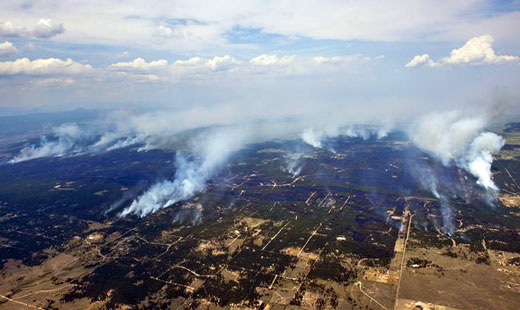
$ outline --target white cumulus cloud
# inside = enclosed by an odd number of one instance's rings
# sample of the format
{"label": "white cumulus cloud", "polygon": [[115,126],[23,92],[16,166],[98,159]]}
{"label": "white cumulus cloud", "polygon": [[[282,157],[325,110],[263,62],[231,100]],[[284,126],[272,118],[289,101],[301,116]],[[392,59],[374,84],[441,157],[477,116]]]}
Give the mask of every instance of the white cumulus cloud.
{"label": "white cumulus cloud", "polygon": [[443,62],[450,64],[479,64],[500,63],[518,60],[520,57],[516,56],[502,55],[496,55],[496,54],[492,47],[492,43],[494,42],[494,38],[490,35],[482,35],[484,36],[475,37],[466,42],[465,45],[460,48],[452,50],[450,56],[443,59]]}
{"label": "white cumulus cloud", "polygon": [[0,43],[0,57],[5,57],[10,56],[14,54],[18,53],[18,51],[16,48],[11,42],[5,41],[4,43]]}
{"label": "white cumulus cloud", "polygon": [[294,55],[288,56],[290,55],[285,55],[281,57],[279,57],[275,54],[267,55],[269,54],[263,54],[252,59],[251,58],[250,63],[255,66],[273,66],[288,65],[294,62],[295,57]]}
{"label": "white cumulus cloud", "polygon": [[168,61],[163,59],[147,62],[142,58],[139,57],[129,62],[118,62],[111,65],[111,68],[122,70],[150,70],[166,68],[168,64]]}
{"label": "white cumulus cloud", "polygon": [[240,64],[240,61],[233,57],[228,55],[222,56],[217,56],[210,58],[193,57],[186,60],[179,60],[175,61],[173,65],[174,69],[180,70],[184,72],[193,71],[218,71],[229,70],[234,68]]}
{"label": "white cumulus cloud", "polygon": [[0,75],[11,75],[20,74],[35,75],[58,74],[78,74],[90,71],[93,68],[88,64],[84,64],[76,62],[69,58],[63,60],[56,58],[39,59],[31,60],[27,58],[22,58],[14,61],[0,62]]}
{"label": "white cumulus cloud", "polygon": [[432,60],[428,54],[422,54],[424,55],[419,55],[413,56],[415,57],[404,66],[408,68],[411,67],[415,67],[419,65],[423,65],[423,64],[429,67],[436,67],[440,65],[440,63],[438,63]]}
{"label": "white cumulus cloud", "polygon": [[207,61],[207,65],[213,70],[215,71],[228,69],[233,67],[234,66],[239,64],[239,63],[235,58],[228,55],[226,55],[221,57],[217,56]]}
{"label": "white cumulus cloud", "polygon": [[442,64],[451,65],[470,64],[474,65],[497,64],[520,60],[520,56],[502,55],[497,55],[492,46],[494,39],[491,35],[484,35],[472,38],[465,43],[462,47],[452,50],[449,57],[445,57],[439,63],[432,60],[428,54],[417,55],[413,57],[413,59],[406,64],[405,67],[415,67],[421,65],[425,65],[429,67],[436,67]]}
{"label": "white cumulus cloud", "polygon": [[42,18],[36,24],[33,29],[34,30],[29,30],[25,27],[10,21],[4,22],[0,22],[0,37],[31,37],[42,38],[47,39],[63,33],[66,31],[62,23],[55,22],[50,19],[46,19]]}
{"label": "white cumulus cloud", "polygon": [[50,38],[62,33],[66,31],[62,23],[56,23],[49,19],[40,19],[36,25],[33,31],[33,35],[38,38]]}
{"label": "white cumulus cloud", "polygon": [[0,36],[3,37],[23,37],[27,35],[28,33],[26,29],[20,25],[17,24],[9,21],[5,22],[0,22]]}
{"label": "white cumulus cloud", "polygon": [[365,56],[361,54],[353,54],[355,55],[338,56],[326,57],[322,56],[318,56],[313,58],[314,63],[319,64],[337,65],[346,63],[357,62],[370,61],[383,59],[385,55],[379,55],[374,57],[366,56]]}
{"label": "white cumulus cloud", "polygon": [[204,62],[202,58],[198,57],[192,57],[186,60],[179,60],[175,61],[174,66],[184,66],[188,67],[193,66],[197,66],[203,63]]}

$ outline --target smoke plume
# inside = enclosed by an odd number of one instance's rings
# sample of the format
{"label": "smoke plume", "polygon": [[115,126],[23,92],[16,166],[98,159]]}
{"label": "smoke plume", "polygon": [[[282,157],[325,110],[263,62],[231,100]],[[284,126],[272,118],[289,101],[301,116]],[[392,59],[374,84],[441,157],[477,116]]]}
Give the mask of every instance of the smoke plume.
{"label": "smoke plume", "polygon": [[368,140],[372,137],[379,139],[386,137],[393,127],[383,123],[380,125],[374,125],[370,126],[361,124],[353,125],[352,124],[339,126],[333,126],[329,125],[323,129],[319,130],[314,128],[308,128],[301,133],[300,136],[301,140],[315,148],[323,148],[323,143],[325,139],[341,136],[356,138],[360,138],[364,140]]}
{"label": "smoke plume", "polygon": [[[15,163],[36,158],[50,156],[58,157],[106,151],[136,145],[140,151],[155,149],[182,150],[176,154],[175,164],[177,169],[173,179],[160,180],[137,198],[127,207],[120,212],[120,216],[132,214],[144,216],[179,201],[188,199],[205,188],[208,180],[224,165],[231,154],[246,144],[273,139],[293,139],[299,137],[306,143],[316,148],[328,148],[328,139],[340,136],[346,136],[364,139],[385,137],[392,127],[387,124],[403,124],[399,117],[384,116],[384,110],[374,111],[374,106],[366,110],[355,110],[352,105],[334,106],[334,115],[317,110],[302,111],[282,105],[277,109],[257,109],[254,105],[249,111],[232,105],[198,106],[188,109],[164,109],[139,113],[131,112],[111,112],[104,119],[87,128],[71,124],[55,128],[52,136],[42,137],[40,144],[24,148],[8,162]],[[406,118],[415,120],[407,131],[412,142],[422,150],[432,155],[446,166],[455,165],[469,172],[477,179],[477,183],[495,196],[497,188],[492,179],[491,169],[493,157],[505,143],[501,136],[485,131],[489,118],[456,112],[431,113],[427,112],[423,118]],[[286,157],[286,171],[295,176],[301,172],[301,151]],[[438,189],[431,188],[432,195],[440,197]]]}
{"label": "smoke plume", "polygon": [[74,153],[78,153],[82,151],[82,146],[80,142],[86,138],[83,131],[75,124],[64,124],[60,126],[53,128],[53,133],[52,137],[41,136],[41,137],[39,146],[32,145],[23,148],[18,155],[9,160],[9,163],[16,163],[38,158],[47,157],[60,157]]}
{"label": "smoke plume", "polygon": [[210,176],[212,167],[206,162],[199,162],[196,160],[190,161],[181,153],[177,153],[175,161],[176,169],[175,177],[173,181],[168,180],[164,180],[155,184],[143,194],[133,201],[131,205],[123,210],[119,215],[121,217],[131,214],[136,214],[141,218],[160,209],[189,198],[195,193],[203,190],[206,182]]}
{"label": "smoke plume", "polygon": [[468,171],[477,178],[477,183],[487,190],[497,191],[498,189],[492,180],[491,167],[493,160],[493,155],[498,153],[505,143],[505,140],[499,135],[489,132],[483,132],[471,142],[468,153],[466,155],[463,162]]}
{"label": "smoke plume", "polygon": [[453,235],[454,231],[454,216],[453,211],[450,205],[449,201],[447,197],[443,195],[437,197],[439,200],[440,204],[440,208],[442,219],[442,232],[450,236]]}
{"label": "smoke plume", "polygon": [[[448,235],[452,235],[454,231],[454,216],[452,208],[450,204],[449,199],[445,193],[444,189],[441,189],[439,179],[434,170],[424,165],[418,165],[411,168],[413,169],[412,174],[416,179],[419,183],[423,189],[428,191],[439,201],[442,220],[442,226],[441,228],[442,232]],[[436,223],[433,224],[437,225]]]}
{"label": "smoke plume", "polygon": [[322,143],[321,141],[324,137],[324,133],[322,132],[317,132],[312,129],[306,129],[301,135],[301,139],[306,143],[316,148],[320,148],[322,147]]}
{"label": "smoke plume", "polygon": [[284,171],[290,174],[294,177],[298,176],[301,172],[303,165],[301,161],[302,157],[303,157],[304,153],[298,152],[294,152],[296,153],[289,153],[285,155],[285,163],[286,165],[281,169]]}
{"label": "smoke plume", "polygon": [[189,199],[195,194],[205,189],[206,183],[225,162],[232,152],[242,145],[244,131],[236,130],[236,128],[227,128],[218,130],[208,135],[202,135],[194,138],[191,142],[191,148],[202,157],[200,158],[189,159],[180,152],[176,153],[175,162],[176,169],[174,180],[164,180],[157,183],[144,193],[132,202],[132,204],[123,210],[119,215],[121,217],[132,214],[142,217],[183,200]]}
{"label": "smoke plume", "polygon": [[505,143],[503,138],[493,133],[485,131],[485,127],[489,121],[484,117],[472,116],[466,116],[459,112],[449,112],[429,115],[420,119],[415,126],[411,127],[410,134],[414,143],[420,148],[426,151],[437,158],[446,166],[454,164],[470,173],[477,178],[477,183],[490,193],[498,190],[492,179],[491,166],[493,159],[493,155],[497,153]]}

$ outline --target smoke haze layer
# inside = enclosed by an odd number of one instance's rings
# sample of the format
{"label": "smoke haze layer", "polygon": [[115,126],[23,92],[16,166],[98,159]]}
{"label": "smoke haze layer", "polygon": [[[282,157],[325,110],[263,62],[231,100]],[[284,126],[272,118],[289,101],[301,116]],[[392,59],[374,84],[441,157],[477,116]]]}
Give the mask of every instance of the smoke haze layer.
{"label": "smoke haze layer", "polygon": [[[479,109],[469,114],[468,110],[426,111],[416,114],[422,117],[408,117],[410,112],[399,116],[385,115],[373,111],[374,106],[354,108],[350,105],[338,106],[334,114],[316,110],[313,105],[306,109],[292,110],[290,104],[281,106],[277,111],[259,109],[255,105],[248,109],[231,105],[198,106],[187,109],[170,109],[143,111],[122,110],[107,113],[104,118],[86,126],[68,124],[55,128],[51,136],[42,137],[40,144],[24,148],[8,162],[12,164],[41,157],[58,157],[109,151],[123,147],[136,146],[138,151],[157,149],[179,150],[191,155],[186,156],[180,151],[176,157],[175,164],[177,169],[173,180],[161,180],[139,196],[118,215],[123,216],[131,214],[144,216],[182,200],[188,199],[196,193],[204,190],[206,183],[234,152],[251,143],[276,139],[299,139],[315,148],[323,148],[334,151],[325,141],[338,136],[358,137],[362,139],[383,138],[394,129],[406,132],[416,146],[448,166],[454,165],[467,171],[477,178],[477,183],[489,192],[491,196],[496,196],[497,188],[492,179],[491,168],[493,157],[505,143],[499,135],[486,131],[486,126],[497,117],[488,113],[481,113],[492,109]],[[301,172],[300,155],[287,158],[286,171],[296,176]]]}

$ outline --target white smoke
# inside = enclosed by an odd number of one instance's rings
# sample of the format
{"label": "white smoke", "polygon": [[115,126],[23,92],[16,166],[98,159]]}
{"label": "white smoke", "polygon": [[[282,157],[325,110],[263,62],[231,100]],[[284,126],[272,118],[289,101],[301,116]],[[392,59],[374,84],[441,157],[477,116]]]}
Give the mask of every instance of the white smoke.
{"label": "white smoke", "polygon": [[[436,174],[431,168],[422,165],[412,167],[414,175],[423,189],[428,190],[439,201],[442,220],[442,225],[441,229],[445,234],[452,235],[454,231],[454,216],[452,208],[446,195],[441,191],[440,187],[440,183]],[[436,221],[433,225],[437,226]]]}
{"label": "white smoke", "polygon": [[308,144],[314,147],[315,148],[322,148],[322,140],[330,135],[325,131],[318,131],[312,128],[309,128],[302,132],[300,136],[303,141]]}
{"label": "white smoke", "polygon": [[191,224],[194,225],[200,224],[202,221],[202,214],[203,208],[201,204],[195,204],[187,203],[189,204],[184,204],[176,214],[173,220],[173,223],[180,223],[184,222],[187,218],[191,220]]}
{"label": "white smoke", "polygon": [[110,151],[118,149],[127,147],[133,145],[139,144],[145,142],[146,138],[140,135],[135,135],[137,136],[130,136],[122,139],[118,139],[115,143],[110,146],[106,148],[106,151]]}
{"label": "white smoke", "polygon": [[303,165],[301,161],[302,156],[303,157],[304,153],[296,152],[294,153],[289,153],[285,155],[285,167],[282,167],[282,170],[286,172],[291,174],[294,177],[298,176],[301,172]]}
{"label": "white smoke", "polygon": [[371,133],[367,131],[354,126],[351,126],[346,129],[344,133],[346,136],[356,138],[360,138],[364,140],[368,140],[370,137],[370,135]]}
{"label": "white smoke", "polygon": [[[81,127],[74,123],[66,124],[53,128],[52,134],[46,136],[42,136],[38,145],[32,145],[22,148],[8,163],[12,164],[43,157],[62,157],[106,151],[110,151],[134,145],[148,142],[149,137],[145,134],[136,133],[134,129],[123,127],[118,123],[116,123],[116,128],[108,128],[114,125],[95,122]],[[143,148],[143,150],[147,150],[147,143]]]}
{"label": "white smoke", "polygon": [[360,138],[364,140],[368,140],[372,137],[379,139],[385,138],[392,129],[392,126],[388,124],[381,124],[383,125],[373,126],[352,125],[347,127],[341,131],[341,134],[349,137],[356,138]]}
{"label": "white smoke", "polygon": [[229,129],[216,130],[210,134],[196,137],[191,141],[191,146],[194,151],[202,157],[199,159],[187,159],[182,153],[178,152],[175,159],[176,171],[173,181],[165,180],[158,182],[143,194],[133,201],[131,205],[124,209],[119,215],[121,218],[130,214],[135,214],[142,217],[183,200],[187,200],[197,193],[205,189],[206,183],[225,162],[229,155],[238,148],[242,146],[245,130],[235,130]]}
{"label": "white smoke", "polygon": [[459,112],[450,112],[448,113],[440,113],[429,115],[420,119],[416,124],[410,128],[410,135],[414,143],[420,148],[440,159],[445,166],[449,166],[453,163],[459,167],[467,171],[477,178],[477,183],[489,192],[498,190],[492,179],[491,168],[493,158],[493,154],[497,153],[505,143],[503,138],[493,133],[484,131],[488,120],[483,117],[475,117],[463,115]]}
{"label": "white smoke", "polygon": [[453,112],[429,114],[419,119],[410,129],[410,134],[415,145],[440,159],[445,165],[449,165],[452,161],[456,161],[462,158],[467,153],[469,144],[484,128],[486,124],[486,120],[479,117],[468,117],[461,114],[460,112],[452,111]]}
{"label": "white smoke", "polygon": [[33,159],[45,157],[61,157],[73,153],[81,152],[82,146],[77,142],[85,138],[83,131],[75,124],[63,124],[63,125],[53,128],[53,135],[54,140],[50,140],[45,136],[41,137],[39,146],[32,145],[25,147],[13,158],[8,163],[16,163]]}
{"label": "white smoke", "polygon": [[189,198],[195,193],[204,190],[206,180],[210,177],[210,171],[204,168],[205,164],[187,160],[181,153],[177,153],[175,163],[177,169],[175,175],[174,181],[165,180],[155,184],[143,194],[133,201],[131,205],[123,210],[118,216],[122,217],[133,214],[143,217],[160,209]]}
{"label": "white smoke", "polygon": [[[367,139],[371,137],[382,138],[389,132],[391,126],[364,126],[352,119],[339,120],[341,113],[331,118],[263,118],[260,114],[257,119],[252,120],[250,115],[223,106],[206,108],[199,107],[184,111],[166,110],[159,112],[113,114],[106,124],[95,129],[83,130],[76,125],[65,125],[54,129],[54,139],[42,138],[40,145],[25,148],[9,162],[12,163],[47,156],[64,156],[89,152],[108,151],[135,144],[142,144],[141,151],[155,148],[179,150],[185,148],[198,157],[189,160],[179,155],[176,160],[177,170],[174,180],[164,180],[154,185],[119,214],[122,216],[132,214],[143,216],[178,201],[188,199],[196,193],[204,190],[205,184],[224,163],[230,154],[247,143],[274,139],[296,138],[299,133],[302,140],[316,148],[323,148],[327,138],[331,138],[342,135]],[[414,143],[420,148],[436,156],[446,165],[455,164],[473,174],[478,180],[479,185],[491,191],[496,191],[496,187],[492,181],[491,166],[494,154],[500,150],[504,142],[499,136],[483,132],[488,121],[485,117],[473,117],[457,112],[431,114],[418,120],[409,133]],[[298,163],[299,158],[289,159],[287,169],[293,175],[299,174],[301,167]],[[376,124],[372,118],[369,124]],[[186,146],[186,140],[192,141]],[[384,119],[382,125],[389,121]]]}
{"label": "white smoke", "polygon": [[328,126],[320,130],[313,128],[309,128],[305,130],[300,134],[300,138],[306,143],[316,148],[323,148],[323,141],[328,138],[332,138],[340,136],[345,136],[355,138],[360,138],[364,140],[368,140],[372,137],[379,139],[386,137],[393,127],[388,124],[374,126],[358,125]]}
{"label": "white smoke", "polygon": [[422,188],[429,191],[437,198],[441,197],[438,190],[439,183],[437,178],[431,168],[421,166],[419,167],[413,167],[413,174],[419,182]]}
{"label": "white smoke", "polygon": [[454,216],[453,211],[450,205],[449,201],[447,197],[441,194],[438,198],[440,203],[440,208],[442,220],[442,232],[450,236],[453,235],[454,231]]}
{"label": "white smoke", "polygon": [[493,160],[493,155],[498,153],[505,143],[505,140],[499,135],[489,132],[483,132],[471,142],[468,154],[466,155],[464,164],[469,172],[477,178],[477,183],[486,189],[495,191],[499,190],[492,180],[491,167]]}

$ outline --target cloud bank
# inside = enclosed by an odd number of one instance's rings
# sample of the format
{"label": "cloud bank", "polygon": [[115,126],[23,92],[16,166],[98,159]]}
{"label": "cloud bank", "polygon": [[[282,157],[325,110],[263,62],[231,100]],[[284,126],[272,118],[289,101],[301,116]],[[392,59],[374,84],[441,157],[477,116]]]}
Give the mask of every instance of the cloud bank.
{"label": "cloud bank", "polygon": [[55,22],[50,19],[41,18],[36,24],[32,30],[28,30],[24,27],[20,25],[10,21],[4,22],[0,22],[0,37],[9,37],[28,38],[33,37],[37,38],[48,39],[56,36],[65,32],[65,28],[62,23]]}
{"label": "cloud bank", "polygon": [[261,55],[251,59],[250,63],[255,66],[274,66],[287,65],[291,64],[294,60],[296,56],[291,56],[285,55],[281,57],[275,54],[270,55],[264,54]]}
{"label": "cloud bank", "polygon": [[65,74],[67,75],[84,73],[92,70],[92,66],[87,64],[76,62],[69,58],[63,60],[55,58],[39,59],[31,60],[27,58],[22,58],[14,61],[0,62],[0,75],[13,75],[18,74],[35,75],[58,74]]}
{"label": "cloud bank", "polygon": [[167,67],[168,61],[163,59],[147,62],[142,58],[139,57],[129,62],[119,62],[111,64],[110,67],[114,69],[121,70],[140,70],[145,71],[150,70],[163,69]]}
{"label": "cloud bank", "polygon": [[[217,4],[210,1],[179,1],[168,2],[153,0],[146,3],[133,2],[122,6],[120,1],[110,1],[92,0],[87,3],[60,1],[49,5],[49,1],[33,1],[29,10],[8,1],[0,5],[0,20],[15,22],[27,25],[32,23],[35,16],[46,16],[62,21],[68,26],[67,35],[72,42],[79,43],[107,42],[114,45],[141,43],[146,46],[164,50],[172,49],[181,50],[187,47],[201,49],[229,44],[226,36],[235,29],[258,29],[264,33],[271,33],[291,37],[306,37],[314,39],[398,41],[419,39],[431,37],[458,39],[465,38],[482,29],[493,29],[495,37],[516,38],[515,29],[519,28],[519,13],[514,9],[490,11],[494,3],[476,0],[445,1],[421,0],[404,0],[398,5],[384,1],[328,1],[324,3],[308,0],[302,0],[296,9],[292,1],[249,1],[238,4],[234,1],[224,0]],[[18,28],[8,33],[20,33]],[[103,8],[103,14],[99,14],[99,8]],[[112,25],[109,32],[106,25]]]}

